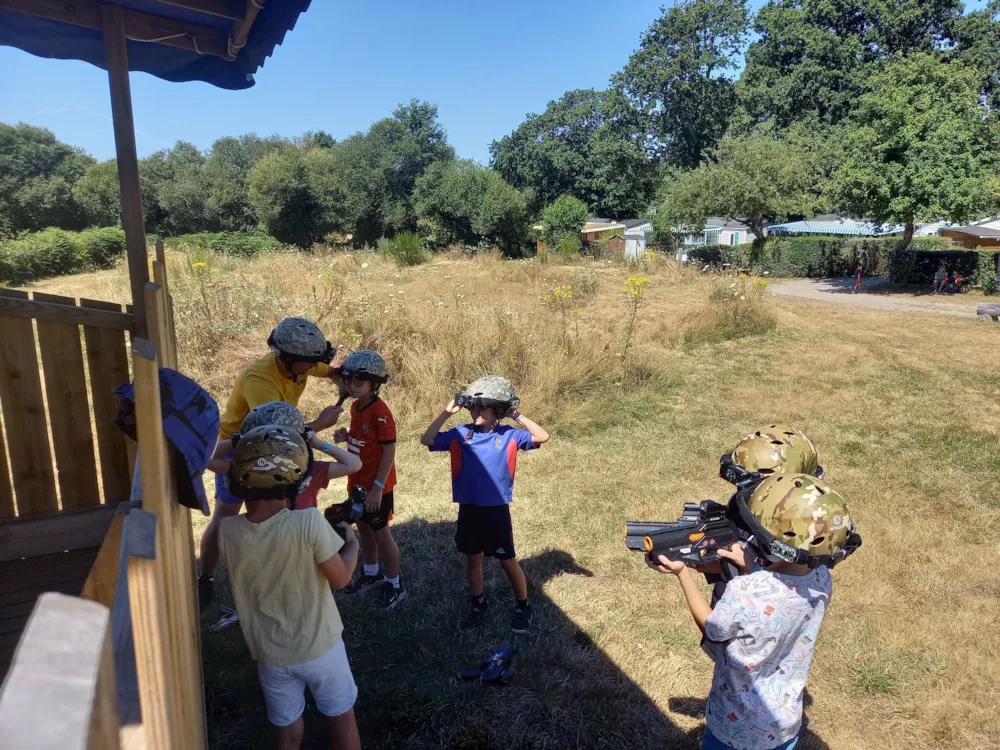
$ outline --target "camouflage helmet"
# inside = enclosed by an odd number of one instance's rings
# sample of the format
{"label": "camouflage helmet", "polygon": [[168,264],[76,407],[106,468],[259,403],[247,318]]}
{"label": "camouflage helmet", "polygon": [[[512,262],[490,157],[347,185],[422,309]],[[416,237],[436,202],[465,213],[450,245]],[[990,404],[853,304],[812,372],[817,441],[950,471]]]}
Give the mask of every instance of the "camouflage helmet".
{"label": "camouflage helmet", "polygon": [[329,363],[336,351],[315,323],[301,317],[288,317],[279,322],[268,339],[269,346],[279,355],[292,360]]}
{"label": "camouflage helmet", "polygon": [[815,555],[835,555],[844,548],[852,531],[852,525],[847,505],[843,497],[824,483],[811,476],[800,473],[789,473],[769,477],[759,484],[752,494],[747,504],[750,514],[774,537],[790,547]]}
{"label": "camouflage helmet", "polygon": [[278,425],[288,427],[300,435],[306,433],[306,427],[300,411],[294,405],[281,401],[272,401],[260,405],[251,410],[241,424],[240,433],[244,436],[255,428],[268,425]]}
{"label": "camouflage helmet", "polygon": [[772,424],[760,428],[744,437],[732,452],[732,461],[750,472],[758,472],[764,476],[785,473],[799,473],[816,475],[819,468],[817,450],[812,441],[800,430],[780,424]]}
{"label": "camouflage helmet", "polygon": [[493,375],[489,375],[480,378],[469,385],[463,394],[468,397],[516,405],[519,401],[516,396],[513,384],[504,377]]}
{"label": "camouflage helmet", "polygon": [[388,381],[388,376],[386,362],[380,354],[370,349],[361,349],[352,352],[345,358],[339,369],[342,377],[357,377],[370,379],[380,382]]}
{"label": "camouflage helmet", "polygon": [[309,471],[309,452],[302,435],[283,425],[266,425],[252,429],[243,436],[234,450],[230,472],[231,479],[244,489],[269,489],[297,485]]}

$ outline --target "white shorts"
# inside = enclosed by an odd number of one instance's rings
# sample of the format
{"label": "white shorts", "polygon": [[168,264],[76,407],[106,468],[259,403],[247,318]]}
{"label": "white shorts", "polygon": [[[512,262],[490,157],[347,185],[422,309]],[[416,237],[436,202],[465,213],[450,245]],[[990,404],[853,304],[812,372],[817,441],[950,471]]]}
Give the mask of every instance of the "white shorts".
{"label": "white shorts", "polygon": [[357,698],[358,692],[349,664],[343,639],[340,639],[328,652],[308,662],[291,666],[268,666],[258,665],[259,680],[264,693],[268,720],[275,726],[283,727],[294,723],[305,711],[305,689],[307,685],[321,713],[333,717],[344,714],[352,708]]}

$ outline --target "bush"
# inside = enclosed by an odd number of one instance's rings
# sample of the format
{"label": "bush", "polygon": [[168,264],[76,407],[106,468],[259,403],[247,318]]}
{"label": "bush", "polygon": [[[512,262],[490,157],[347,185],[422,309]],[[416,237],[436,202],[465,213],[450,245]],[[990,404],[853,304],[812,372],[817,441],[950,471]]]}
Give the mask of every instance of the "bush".
{"label": "bush", "polygon": [[582,245],[581,239],[578,235],[564,236],[558,243],[558,251],[564,260],[569,260],[580,252]]}
{"label": "bush", "polygon": [[72,232],[54,228],[49,228],[38,232],[29,234],[19,239],[0,242],[0,282],[22,284],[43,278],[76,273],[91,269],[108,267],[125,249],[124,231],[112,228],[86,230],[82,232]]}
{"label": "bush", "polygon": [[191,250],[205,250],[231,256],[244,257],[251,257],[264,253],[280,251],[288,247],[275,238],[265,234],[256,234],[232,232],[222,232],[214,233],[204,232],[184,235],[167,240],[167,244],[173,248]]}
{"label": "bush", "polygon": [[700,309],[687,314],[682,320],[683,338],[685,346],[693,346],[706,343],[714,343],[768,333],[776,327],[777,322],[766,297],[767,280],[742,275],[735,279],[727,278],[718,280],[711,290],[707,304]]}
{"label": "bush", "polygon": [[112,266],[117,259],[125,253],[126,245],[125,230],[115,227],[90,228],[80,232],[80,240],[91,264],[96,268],[107,268]]}
{"label": "bush", "polygon": [[981,284],[983,276],[989,272],[984,269],[995,269],[996,254],[971,250],[927,250],[909,248],[902,252],[892,252],[889,262],[889,276],[892,283],[922,285],[932,284],[934,274],[942,263],[950,271],[957,271],[966,278],[977,279]]}
{"label": "bush", "polygon": [[976,283],[980,286],[984,294],[989,295],[995,294],[1000,286],[997,276],[998,264],[1000,260],[1000,253],[994,252],[984,252],[980,251],[978,254],[975,278]]}
{"label": "bush", "polygon": [[545,209],[540,221],[544,225],[543,238],[550,247],[556,247],[564,237],[574,236],[578,238],[590,214],[588,206],[576,197],[568,195],[563,195]]}
{"label": "bush", "polygon": [[424,249],[419,235],[414,232],[402,232],[389,239],[382,239],[379,243],[379,251],[391,257],[401,266],[412,266],[422,264],[427,258],[427,254]]}

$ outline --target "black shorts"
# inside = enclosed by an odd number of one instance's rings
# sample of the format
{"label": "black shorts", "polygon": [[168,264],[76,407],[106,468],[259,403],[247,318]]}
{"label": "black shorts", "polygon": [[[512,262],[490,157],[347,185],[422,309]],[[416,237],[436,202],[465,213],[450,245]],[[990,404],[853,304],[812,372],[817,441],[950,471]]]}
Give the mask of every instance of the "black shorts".
{"label": "black shorts", "polygon": [[388,492],[383,492],[381,504],[378,510],[372,513],[366,511],[361,515],[361,520],[369,526],[374,532],[386,527],[393,517],[394,511],[394,495],[392,490]]}
{"label": "black shorts", "polygon": [[455,539],[458,551],[466,555],[476,555],[482,553],[486,556],[502,560],[514,558],[515,552],[511,517],[508,505],[488,506],[480,506],[462,503],[459,507],[459,512]]}

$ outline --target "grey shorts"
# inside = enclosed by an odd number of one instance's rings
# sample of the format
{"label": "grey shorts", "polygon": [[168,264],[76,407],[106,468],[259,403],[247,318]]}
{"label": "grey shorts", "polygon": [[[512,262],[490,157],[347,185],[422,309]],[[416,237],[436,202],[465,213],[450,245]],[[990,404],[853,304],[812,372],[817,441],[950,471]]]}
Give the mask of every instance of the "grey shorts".
{"label": "grey shorts", "polygon": [[333,717],[344,714],[352,708],[357,699],[358,691],[348,661],[344,642],[341,638],[328,652],[310,661],[290,666],[268,666],[258,665],[259,680],[264,693],[268,720],[275,726],[283,727],[294,723],[305,711],[305,687],[309,688],[321,713]]}

